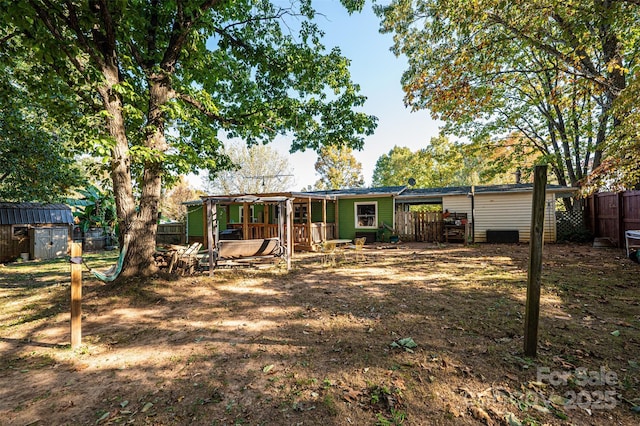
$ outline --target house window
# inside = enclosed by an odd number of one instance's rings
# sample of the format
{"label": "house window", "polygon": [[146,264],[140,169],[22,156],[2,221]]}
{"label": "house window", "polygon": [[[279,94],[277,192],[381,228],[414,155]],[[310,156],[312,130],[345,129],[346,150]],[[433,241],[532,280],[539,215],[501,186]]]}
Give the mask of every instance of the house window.
{"label": "house window", "polygon": [[22,225],[13,225],[12,228],[12,239],[16,240],[20,240],[24,239],[28,237],[28,226]]}
{"label": "house window", "polygon": [[[249,223],[253,223],[255,215],[254,214],[254,206],[250,204],[249,209]],[[239,221],[240,223],[244,223],[244,210],[243,206],[239,206]]]}
{"label": "house window", "polygon": [[354,204],[355,214],[355,228],[376,228],[378,223],[377,216],[377,202],[363,202]]}

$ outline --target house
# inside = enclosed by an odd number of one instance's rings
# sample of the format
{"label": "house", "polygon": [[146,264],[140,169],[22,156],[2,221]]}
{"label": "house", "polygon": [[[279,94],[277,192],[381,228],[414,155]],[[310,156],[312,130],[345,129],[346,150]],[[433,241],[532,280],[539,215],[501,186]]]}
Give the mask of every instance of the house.
{"label": "house", "polygon": [[187,207],[187,242],[202,242],[206,248],[207,242],[206,215],[205,202],[210,201],[216,204],[217,230],[221,239],[248,239],[269,238],[277,236],[280,212],[278,205],[281,200],[288,199],[292,203],[291,223],[293,242],[298,250],[312,250],[314,246],[328,239],[338,238],[337,209],[336,198],[329,195],[301,192],[283,192],[281,193],[222,195],[203,197],[199,200],[184,203]]}
{"label": "house", "polygon": [[4,262],[14,260],[20,257],[35,259],[48,259],[65,256],[69,245],[73,223],[73,216],[69,206],[62,204],[15,203],[1,202],[0,207],[0,262]]}
{"label": "house", "polygon": [[[439,188],[414,188],[400,186],[286,193],[204,197],[200,200],[186,203],[188,208],[187,237],[189,241],[204,241],[206,232],[203,204],[207,199],[224,200],[218,214],[219,238],[266,238],[275,236],[278,213],[273,204],[258,202],[273,197],[284,197],[292,200],[293,211],[291,223],[295,248],[299,250],[313,250],[323,241],[336,238],[349,239],[365,236],[368,242],[389,238],[384,232],[400,234],[404,240],[423,241],[442,241],[448,236],[448,230],[463,229],[462,241],[497,242],[504,241],[529,242],[533,184],[512,184],[507,185],[443,187]],[[557,197],[574,195],[576,189],[548,184],[546,194],[545,232],[544,237],[546,242],[556,242],[555,210]],[[419,212],[417,206],[434,205],[438,213]],[[450,222],[443,218],[442,211],[453,213],[455,220]]]}

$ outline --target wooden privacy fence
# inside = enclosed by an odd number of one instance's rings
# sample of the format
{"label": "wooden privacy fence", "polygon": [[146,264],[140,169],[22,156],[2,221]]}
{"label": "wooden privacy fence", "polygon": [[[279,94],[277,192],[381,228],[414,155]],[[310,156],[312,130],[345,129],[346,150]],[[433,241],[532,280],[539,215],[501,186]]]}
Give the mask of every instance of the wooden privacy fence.
{"label": "wooden privacy fence", "polygon": [[396,218],[395,231],[402,240],[406,241],[429,242],[441,242],[444,236],[442,212],[396,212]]}
{"label": "wooden privacy fence", "polygon": [[185,223],[167,223],[163,224],[158,224],[156,242],[159,244],[185,244],[186,240],[185,227]]}
{"label": "wooden privacy fence", "polygon": [[586,224],[595,237],[607,238],[618,247],[624,247],[624,232],[628,230],[640,230],[640,192],[639,190],[616,193],[611,192],[594,194],[588,197],[585,208]]}

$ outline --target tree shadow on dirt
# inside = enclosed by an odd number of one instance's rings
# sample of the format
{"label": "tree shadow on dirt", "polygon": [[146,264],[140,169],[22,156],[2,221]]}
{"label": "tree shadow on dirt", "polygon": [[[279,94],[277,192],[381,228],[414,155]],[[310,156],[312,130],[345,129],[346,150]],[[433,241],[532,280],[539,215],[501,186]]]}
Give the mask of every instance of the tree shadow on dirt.
{"label": "tree shadow on dirt", "polygon": [[[290,273],[274,271],[217,271],[213,278],[202,276],[167,279],[133,280],[117,289],[89,284],[85,289],[83,330],[85,346],[75,351],[47,340],[64,338],[69,323],[44,311],[19,337],[0,340],[3,367],[0,378],[4,390],[0,413],[14,423],[54,417],[56,423],[130,422],[240,424],[472,424],[503,421],[508,414],[538,422],[562,423],[561,408],[536,409],[528,397],[537,396],[540,408],[551,393],[544,389],[526,390],[541,366],[566,371],[573,365],[591,369],[606,364],[615,371],[632,370],[629,353],[637,353],[638,328],[626,314],[638,315],[638,310],[618,311],[618,301],[632,297],[631,289],[623,286],[628,274],[614,279],[615,261],[604,268],[617,300],[586,309],[596,318],[585,328],[583,295],[596,296],[590,286],[579,287],[575,280],[591,266],[589,257],[566,258],[560,248],[549,253],[544,267],[551,283],[545,288],[540,328],[540,354],[536,361],[522,356],[522,337],[526,283],[526,248],[506,246],[432,249],[367,253],[365,262],[337,262],[335,266],[323,265],[319,257],[305,256]],[[616,409],[587,415],[583,410],[568,412],[573,422],[632,424],[633,419],[621,404]],[[619,315],[628,321],[626,346],[607,332],[607,326]],[[630,399],[638,397],[638,384],[632,380],[616,389]],[[395,347],[391,344],[410,337],[418,347]],[[19,380],[22,392],[8,385]]]}

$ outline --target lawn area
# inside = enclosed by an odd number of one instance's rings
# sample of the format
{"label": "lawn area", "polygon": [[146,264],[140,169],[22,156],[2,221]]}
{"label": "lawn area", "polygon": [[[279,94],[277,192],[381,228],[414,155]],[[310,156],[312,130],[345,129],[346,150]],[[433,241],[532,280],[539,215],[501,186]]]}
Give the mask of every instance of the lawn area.
{"label": "lawn area", "polygon": [[[180,277],[162,275],[152,279],[105,285],[85,272],[83,292],[83,347],[72,351],[69,345],[69,264],[64,261],[15,263],[0,267],[0,425],[103,424],[322,425],[535,425],[550,424],[639,425],[640,383],[640,266],[624,258],[624,251],[579,245],[545,245],[538,358],[528,360],[522,354],[528,245],[431,245],[415,243],[391,248],[366,248],[364,261],[338,257],[336,264],[324,265],[320,254],[307,253],[295,257],[292,271],[238,269],[217,271],[213,278],[203,275]],[[92,266],[112,263],[118,253],[90,255]]]}

